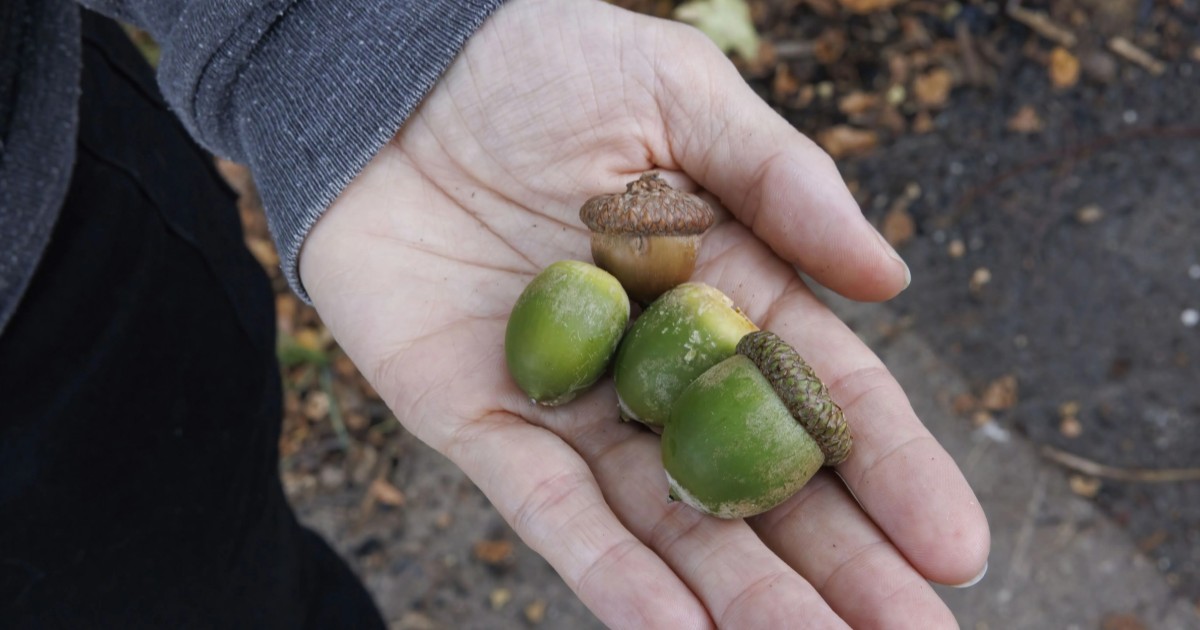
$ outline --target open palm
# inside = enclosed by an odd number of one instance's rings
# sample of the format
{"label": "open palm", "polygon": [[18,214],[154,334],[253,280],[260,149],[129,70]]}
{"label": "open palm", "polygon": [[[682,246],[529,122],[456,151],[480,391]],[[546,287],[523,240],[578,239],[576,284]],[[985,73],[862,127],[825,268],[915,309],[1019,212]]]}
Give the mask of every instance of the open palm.
{"label": "open palm", "polygon": [[[862,217],[828,158],[755,97],[730,64],[693,29],[620,11],[602,3],[511,0],[484,25],[404,128],[348,187],[309,235],[300,263],[305,286],[330,329],[408,429],[462,467],[528,544],[547,559],[602,621],[614,627],[838,627],[950,627],[955,623],[926,580],[962,584],[980,572],[987,558],[988,532],[984,516],[957,467],[916,418],[903,393],[875,356],[811,294],[793,268],[854,299],[885,300],[906,286],[905,269]],[[517,388],[504,368],[503,341],[506,319],[517,296],[538,270],[559,259],[590,260],[587,232],[576,216],[583,201],[594,194],[623,190],[625,183],[654,168],[678,186],[711,192],[728,210],[706,239],[695,278],[724,290],[758,324],[783,336],[810,361],[842,405],[856,437],[856,450],[837,472],[822,472],[788,503],[751,521],[721,521],[668,501],[656,435],[619,421],[615,394],[607,380],[564,408],[537,408]]]}

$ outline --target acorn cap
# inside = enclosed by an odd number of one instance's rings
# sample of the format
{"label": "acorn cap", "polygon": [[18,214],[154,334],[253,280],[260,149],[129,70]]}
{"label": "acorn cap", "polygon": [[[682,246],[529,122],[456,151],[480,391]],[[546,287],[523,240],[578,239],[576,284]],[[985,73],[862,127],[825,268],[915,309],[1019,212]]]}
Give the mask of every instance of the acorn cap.
{"label": "acorn cap", "polygon": [[674,189],[655,172],[644,173],[638,180],[629,183],[624,193],[594,196],[585,203],[580,210],[580,218],[592,232],[611,234],[631,233],[648,236],[661,235],[692,235],[704,233],[715,221],[711,207],[697,196]]}
{"label": "acorn cap", "polygon": [[825,465],[832,466],[839,464],[847,458],[852,446],[852,437],[841,408],[831,398],[827,388],[811,368],[795,350],[775,334],[768,331],[757,331],[745,335],[737,344],[737,353],[747,357],[755,364],[793,416],[816,441],[825,457]]}

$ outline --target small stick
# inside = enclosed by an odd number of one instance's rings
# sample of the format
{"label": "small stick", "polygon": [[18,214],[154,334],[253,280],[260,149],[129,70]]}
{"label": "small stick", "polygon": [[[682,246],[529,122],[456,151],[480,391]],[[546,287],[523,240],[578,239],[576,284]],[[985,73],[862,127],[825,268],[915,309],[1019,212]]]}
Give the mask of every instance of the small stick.
{"label": "small stick", "polygon": [[1175,482],[1200,481],[1200,468],[1149,469],[1141,468],[1120,468],[1101,463],[1045,445],[1040,449],[1043,456],[1065,467],[1090,476],[1121,481],[1158,483]]}
{"label": "small stick", "polygon": [[1012,18],[1025,25],[1040,35],[1068,48],[1074,47],[1077,41],[1076,36],[1068,29],[1055,23],[1050,17],[1043,13],[1030,10],[1020,6],[1019,0],[1012,0],[1006,6],[1006,13]]}
{"label": "small stick", "polygon": [[1154,75],[1161,75],[1165,70],[1165,64],[1143,49],[1137,46],[1124,37],[1117,36],[1109,39],[1108,46],[1111,51],[1129,61],[1142,67]]}

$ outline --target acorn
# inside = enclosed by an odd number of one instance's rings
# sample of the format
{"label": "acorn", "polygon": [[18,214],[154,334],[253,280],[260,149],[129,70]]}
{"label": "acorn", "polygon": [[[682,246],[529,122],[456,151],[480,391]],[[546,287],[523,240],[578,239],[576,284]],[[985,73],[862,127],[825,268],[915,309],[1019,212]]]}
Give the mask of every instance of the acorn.
{"label": "acorn", "polygon": [[618,278],[632,299],[646,305],[671,288],[687,281],[692,275],[703,235],[715,221],[713,210],[697,196],[674,189],[656,173],[651,172],[628,184],[625,193],[602,195],[590,198],[580,209],[580,218],[592,232],[591,245],[594,262]]}
{"label": "acorn", "polygon": [[614,363],[614,379],[622,418],[638,421],[656,430],[666,423],[676,397],[697,377],[714,365],[734,354],[738,342],[747,333],[758,330],[757,326],[738,309],[730,298],[715,288],[701,283],[685,283],[668,291],[655,301],[637,318],[620,345]]}
{"label": "acorn", "polygon": [[610,274],[590,264],[572,260],[564,260],[549,265],[528,284],[514,305],[507,324],[505,339],[505,356],[508,369],[518,386],[536,403],[548,406],[565,404],[592,385],[604,374],[626,328],[630,313],[630,301],[617,279]]}
{"label": "acorn", "polygon": [[853,441],[841,409],[831,398],[827,388],[795,350],[770,331],[748,333],[739,343],[736,354],[704,372],[678,396],[662,435],[662,455],[672,497],[703,512],[722,518],[744,518],[770,510],[791,497],[824,465],[834,466],[848,458]]}

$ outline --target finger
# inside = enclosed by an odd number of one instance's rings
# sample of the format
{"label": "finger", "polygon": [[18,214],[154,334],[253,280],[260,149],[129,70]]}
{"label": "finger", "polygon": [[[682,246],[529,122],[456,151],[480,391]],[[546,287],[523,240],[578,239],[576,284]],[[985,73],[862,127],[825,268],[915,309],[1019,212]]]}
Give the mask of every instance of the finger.
{"label": "finger", "polygon": [[835,475],[823,472],[810,481],[799,493],[777,508],[750,521],[765,543],[809,580],[826,600],[852,627],[875,628],[956,628],[957,624],[952,614],[928,583],[908,562],[865,514]]}
{"label": "finger", "polygon": [[833,399],[840,404],[854,436],[854,450],[838,470],[872,519],[926,578],[943,584],[962,584],[976,577],[985,565],[990,543],[986,519],[978,502],[958,467],[916,416],[904,393],[879,359],[831,311],[820,302],[786,264],[774,259],[736,224],[726,224],[709,237],[696,277],[725,291],[761,327],[772,330],[796,348],[828,386]]}
{"label": "finger", "polygon": [[664,164],[676,164],[714,194],[781,257],[799,266],[820,283],[854,300],[881,300],[890,298],[908,286],[908,267],[864,217],[829,156],[772,110],[748,85],[712,44],[695,30],[682,28],[673,31],[671,49],[677,53],[661,58],[656,98],[664,118],[665,140],[655,159]]}
{"label": "finger", "polygon": [[722,520],[707,516],[684,504],[667,500],[668,488],[661,461],[659,437],[631,425],[618,423],[614,396],[607,392],[593,397],[590,407],[578,406],[570,416],[556,415],[539,418],[575,448],[590,466],[615,513],[636,536],[656,551],[702,601],[718,627],[780,628],[795,627],[798,619],[803,619],[806,627],[823,628],[846,627],[810,584],[768,548],[743,520]]}
{"label": "finger", "polygon": [[708,624],[707,613],[695,596],[664,562],[622,526],[607,505],[586,465],[559,438],[512,415],[497,413],[461,427],[440,450],[468,474],[520,536],[535,552],[544,557],[595,615],[608,626],[618,628],[665,627],[703,627]]}

